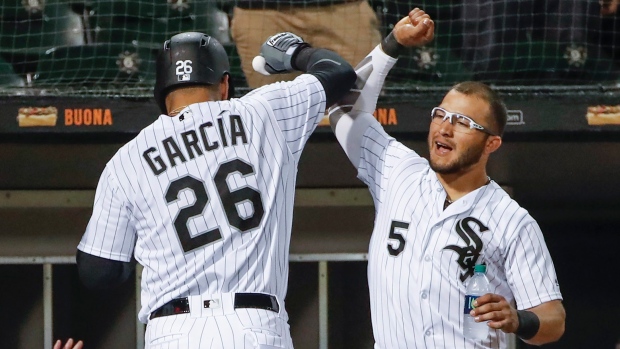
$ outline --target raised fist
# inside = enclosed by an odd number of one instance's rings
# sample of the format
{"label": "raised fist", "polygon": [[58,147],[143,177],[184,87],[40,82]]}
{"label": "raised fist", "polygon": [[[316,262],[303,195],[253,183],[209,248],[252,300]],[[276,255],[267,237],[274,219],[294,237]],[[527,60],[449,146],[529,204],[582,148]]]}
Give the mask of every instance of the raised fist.
{"label": "raised fist", "polygon": [[256,56],[253,61],[253,66],[254,70],[264,75],[286,73],[295,70],[292,65],[292,60],[295,53],[302,48],[310,46],[300,37],[290,32],[283,32],[271,36],[261,47],[260,56]]}
{"label": "raised fist", "polygon": [[422,46],[432,41],[434,37],[434,23],[428,14],[424,11],[418,8],[415,8],[405,17],[400,20],[395,26],[392,32],[398,43],[406,47],[413,47]]}

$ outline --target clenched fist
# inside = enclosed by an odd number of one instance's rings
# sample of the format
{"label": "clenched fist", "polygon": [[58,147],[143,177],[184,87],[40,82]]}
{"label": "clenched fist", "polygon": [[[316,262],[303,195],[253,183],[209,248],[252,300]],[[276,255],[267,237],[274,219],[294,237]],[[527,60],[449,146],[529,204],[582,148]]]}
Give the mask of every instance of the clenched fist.
{"label": "clenched fist", "polygon": [[431,20],[429,15],[419,8],[414,8],[409,14],[409,15],[403,18],[397,23],[392,31],[393,34],[398,43],[406,47],[413,47],[422,46],[432,41],[434,37],[434,22]]}

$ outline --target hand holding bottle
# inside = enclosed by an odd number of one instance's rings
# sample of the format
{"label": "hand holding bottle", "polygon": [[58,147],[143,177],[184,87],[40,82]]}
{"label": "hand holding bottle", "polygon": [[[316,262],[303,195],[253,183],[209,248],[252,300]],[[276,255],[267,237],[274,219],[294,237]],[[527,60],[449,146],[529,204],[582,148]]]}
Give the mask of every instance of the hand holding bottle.
{"label": "hand holding bottle", "polygon": [[513,333],[517,331],[519,324],[517,310],[513,308],[503,296],[491,293],[489,281],[485,274],[486,270],[486,265],[476,265],[474,269],[474,276],[469,280],[466,290],[464,318],[464,333],[466,337],[476,340],[481,340],[486,338],[489,332],[489,327],[495,329],[500,329],[507,333]]}
{"label": "hand holding bottle", "polygon": [[504,297],[496,294],[488,293],[476,299],[474,303],[475,307],[471,312],[471,314],[476,322],[487,322],[488,327],[495,329],[500,329],[507,333],[515,333],[519,325],[517,314],[517,310],[513,308]]}

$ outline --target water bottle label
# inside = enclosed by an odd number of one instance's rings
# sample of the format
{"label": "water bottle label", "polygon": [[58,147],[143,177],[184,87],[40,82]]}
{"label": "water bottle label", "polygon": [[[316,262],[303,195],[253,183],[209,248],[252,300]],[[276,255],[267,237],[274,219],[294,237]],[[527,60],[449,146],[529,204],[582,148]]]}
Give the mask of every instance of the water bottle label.
{"label": "water bottle label", "polygon": [[472,310],[476,307],[473,304],[474,300],[475,300],[481,296],[471,295],[466,295],[465,297],[464,314],[469,314],[471,310]]}

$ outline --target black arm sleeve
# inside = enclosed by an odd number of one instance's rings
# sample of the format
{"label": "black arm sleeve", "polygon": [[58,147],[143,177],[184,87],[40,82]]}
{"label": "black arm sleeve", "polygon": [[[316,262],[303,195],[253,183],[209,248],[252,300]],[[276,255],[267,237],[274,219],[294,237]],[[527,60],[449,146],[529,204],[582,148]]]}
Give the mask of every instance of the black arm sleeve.
{"label": "black arm sleeve", "polygon": [[99,257],[78,250],[76,257],[79,277],[84,285],[89,289],[102,290],[113,288],[120,285],[127,280],[135,268],[135,262],[122,262]]}
{"label": "black arm sleeve", "polygon": [[343,97],[353,86],[356,80],[357,76],[352,66],[336,53],[325,49],[306,47],[297,52],[292,61],[293,68],[315,76],[321,83],[326,93],[327,107],[331,106]]}

